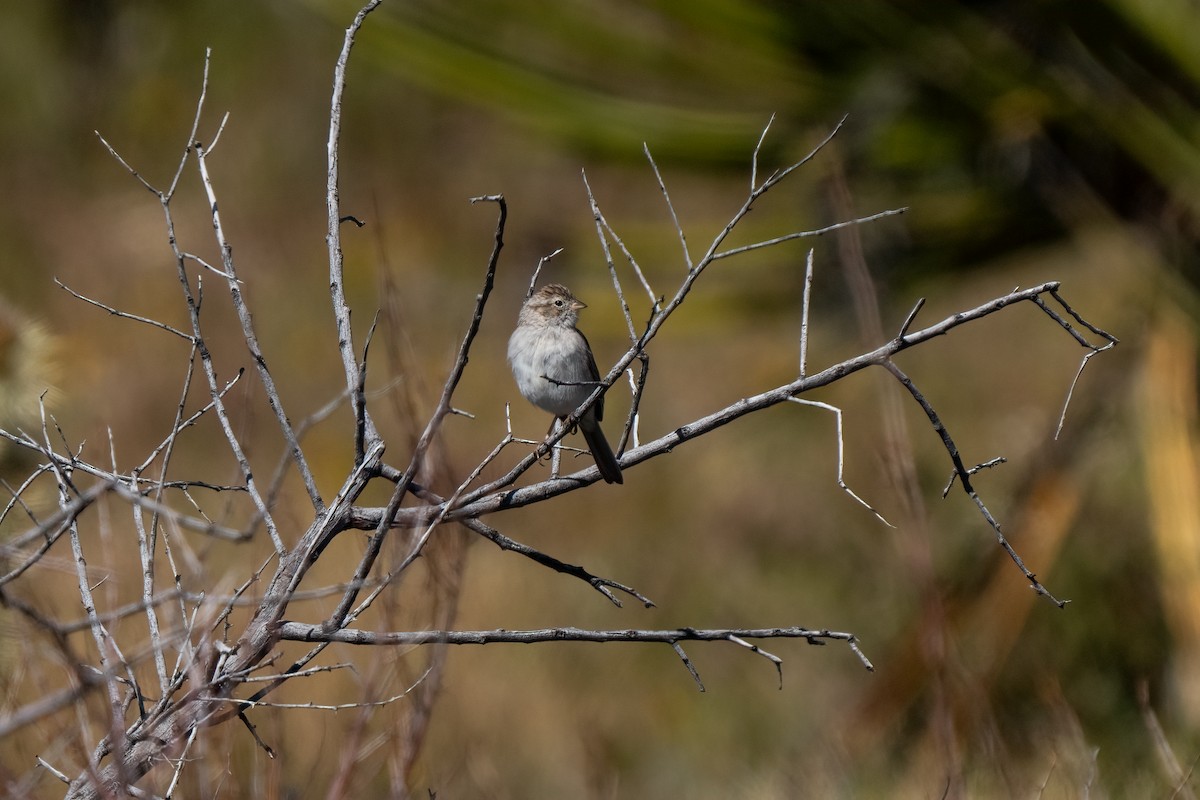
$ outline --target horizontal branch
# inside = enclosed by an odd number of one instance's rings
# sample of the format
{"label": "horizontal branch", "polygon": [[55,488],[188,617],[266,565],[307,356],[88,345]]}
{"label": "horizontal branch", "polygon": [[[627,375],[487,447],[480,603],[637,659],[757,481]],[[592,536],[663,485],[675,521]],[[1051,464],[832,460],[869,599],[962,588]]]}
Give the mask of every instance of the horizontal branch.
{"label": "horizontal branch", "polygon": [[338,642],[348,644],[382,646],[440,644],[463,645],[482,645],[498,643],[589,642],[603,643],[610,642],[673,643],[681,641],[731,641],[738,639],[799,638],[815,645],[824,644],[824,640],[844,641],[850,644],[867,669],[874,670],[872,665],[857,648],[857,639],[853,633],[795,627],[744,629],[707,629],[685,628],[658,630],[590,630],[571,627],[529,630],[449,631],[444,630],[383,632],[354,629],[326,630],[319,625],[294,622],[282,622],[279,629],[280,639],[307,642]]}

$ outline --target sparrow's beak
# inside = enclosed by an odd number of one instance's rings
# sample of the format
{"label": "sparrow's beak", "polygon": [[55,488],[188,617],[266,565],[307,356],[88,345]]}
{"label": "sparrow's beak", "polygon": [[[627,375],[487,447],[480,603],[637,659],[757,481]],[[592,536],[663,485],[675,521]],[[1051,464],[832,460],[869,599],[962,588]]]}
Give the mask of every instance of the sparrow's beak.
{"label": "sparrow's beak", "polygon": [[587,305],[577,299],[573,299],[571,306],[572,310],[578,310],[583,309],[587,307]]}

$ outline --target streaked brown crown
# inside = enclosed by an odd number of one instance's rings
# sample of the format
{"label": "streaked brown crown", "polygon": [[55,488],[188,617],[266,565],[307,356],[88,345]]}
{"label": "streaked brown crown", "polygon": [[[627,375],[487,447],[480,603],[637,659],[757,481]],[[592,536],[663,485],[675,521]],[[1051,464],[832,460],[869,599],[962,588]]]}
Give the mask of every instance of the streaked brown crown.
{"label": "streaked brown crown", "polygon": [[546,322],[553,321],[559,324],[565,324],[573,327],[577,321],[579,310],[587,306],[577,299],[568,288],[560,284],[552,283],[539,288],[525,303],[522,308],[519,321],[523,323]]}

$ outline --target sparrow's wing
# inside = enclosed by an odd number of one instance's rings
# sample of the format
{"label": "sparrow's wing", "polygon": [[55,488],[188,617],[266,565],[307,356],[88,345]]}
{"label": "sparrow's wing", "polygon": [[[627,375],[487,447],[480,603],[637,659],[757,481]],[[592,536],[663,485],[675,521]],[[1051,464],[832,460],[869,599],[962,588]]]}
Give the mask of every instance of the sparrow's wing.
{"label": "sparrow's wing", "polygon": [[[584,344],[587,355],[587,367],[590,380],[598,382],[600,378],[597,366],[590,346],[584,334],[576,329],[576,330]],[[597,400],[593,407],[595,412],[595,417],[597,421],[603,421],[604,398],[603,393]]]}

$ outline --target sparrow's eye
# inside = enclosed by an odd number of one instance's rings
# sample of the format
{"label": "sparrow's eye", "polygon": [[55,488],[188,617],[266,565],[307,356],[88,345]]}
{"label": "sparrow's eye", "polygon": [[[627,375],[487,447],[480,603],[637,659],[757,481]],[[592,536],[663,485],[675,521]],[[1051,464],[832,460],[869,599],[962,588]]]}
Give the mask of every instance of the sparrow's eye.
{"label": "sparrow's eye", "polygon": [[554,301],[556,306],[561,308],[564,304],[564,301],[560,298]]}

